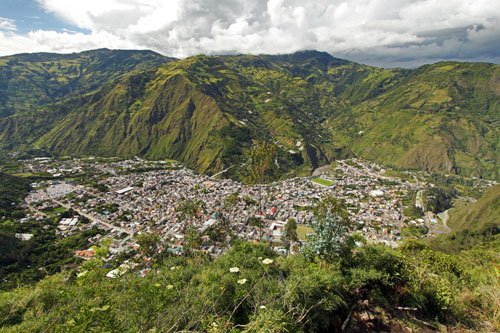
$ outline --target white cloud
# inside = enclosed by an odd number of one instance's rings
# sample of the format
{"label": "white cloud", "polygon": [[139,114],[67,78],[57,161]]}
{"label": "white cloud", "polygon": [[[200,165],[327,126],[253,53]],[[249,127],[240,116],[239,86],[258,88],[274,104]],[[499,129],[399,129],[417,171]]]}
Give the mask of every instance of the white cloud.
{"label": "white cloud", "polygon": [[372,64],[389,65],[413,65],[447,59],[500,61],[500,1],[494,0],[349,0],[96,0],[74,0],[70,3],[66,0],[38,0],[41,7],[72,25],[88,30],[88,33],[35,31],[23,36],[15,32],[15,23],[10,20],[0,19],[0,54],[9,54],[18,52],[46,51],[69,52],[99,47],[122,48],[149,48],[167,55],[182,57],[200,53],[285,53],[303,49],[325,50],[336,56]]}
{"label": "white cloud", "polygon": [[0,30],[9,31],[16,31],[17,29],[16,25],[14,20],[2,17],[0,17]]}

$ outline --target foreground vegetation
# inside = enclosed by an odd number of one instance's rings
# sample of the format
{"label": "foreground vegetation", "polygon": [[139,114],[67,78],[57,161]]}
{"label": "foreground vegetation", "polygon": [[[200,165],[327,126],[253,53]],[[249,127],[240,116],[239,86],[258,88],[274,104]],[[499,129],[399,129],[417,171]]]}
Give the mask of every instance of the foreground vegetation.
{"label": "foreground vegetation", "polygon": [[[367,326],[373,329],[386,329],[402,322],[405,326],[437,328],[441,325],[487,331],[499,328],[499,283],[492,263],[499,254],[492,249],[475,249],[455,255],[444,254],[416,243],[410,243],[397,250],[377,245],[369,245],[354,249],[348,256],[330,262],[302,255],[278,257],[267,246],[239,243],[228,253],[213,261],[200,256],[186,257],[169,257],[156,264],[146,277],[139,277],[132,272],[115,279],[108,279],[99,258],[85,263],[80,271],[67,271],[45,279],[34,287],[27,287],[0,294],[0,327],[2,332],[90,331],[141,332],[172,332],[182,330],[220,332],[230,331],[259,332],[338,331],[345,321],[348,331],[363,331]],[[375,318],[369,321],[360,319],[364,311]]]}
{"label": "foreground vegetation", "polygon": [[[43,225],[14,223],[10,212],[22,212],[18,204],[29,188],[26,181],[16,177],[6,176],[3,191],[7,205],[0,224],[0,289],[18,288],[0,292],[0,332],[287,332],[361,332],[424,328],[430,330],[493,332],[500,329],[500,282],[498,275],[500,244],[498,237],[500,186],[491,187],[478,201],[451,210],[449,224],[453,231],[426,243],[409,240],[396,249],[380,245],[369,244],[358,234],[347,237],[347,211],[335,198],[327,197],[312,208],[316,218],[310,228],[290,222],[296,229],[287,228],[285,236],[290,243],[299,239],[308,241],[299,253],[279,257],[266,242],[258,245],[237,241],[233,242],[230,251],[213,260],[193,246],[196,237],[187,242],[182,256],[158,252],[160,237],[154,234],[144,234],[137,237],[141,252],[133,252],[128,263],[116,278],[105,277],[111,270],[127,258],[107,262],[107,241],[102,242],[96,257],[87,261],[76,262],[71,250],[88,246],[87,239],[98,232],[95,228],[57,242],[54,236],[58,218],[72,212],[61,212]],[[252,156],[266,155],[269,159],[255,158],[247,164],[256,172],[249,172],[249,181],[258,182],[268,181],[275,175],[270,151],[273,147],[253,149]],[[453,194],[444,187],[432,191],[432,210],[448,209]],[[31,232],[37,235],[32,241],[22,242],[14,236],[16,232]],[[181,208],[187,212],[198,210],[199,203],[185,201]]]}
{"label": "foreground vegetation", "polygon": [[[34,286],[26,286],[0,293],[0,332],[85,332],[89,331],[128,332],[175,332],[179,331],[208,332],[354,332],[423,328],[434,330],[467,330],[489,332],[500,329],[500,282],[498,278],[500,243],[496,234],[487,239],[476,239],[475,246],[443,252],[418,241],[408,241],[396,249],[381,245],[368,244],[358,233],[347,237],[346,211],[340,202],[328,196],[314,208],[315,220],[306,246],[294,255],[278,256],[267,243],[253,244],[236,240],[228,252],[213,260],[189,245],[182,256],[157,251],[160,240],[156,234],[144,234],[137,238],[143,253],[132,258],[115,278],[106,277],[111,265],[103,260],[108,255],[105,241],[96,256],[77,267],[68,267],[63,272],[47,277]],[[287,230],[287,237],[297,240],[298,234]],[[491,194],[487,193],[484,200],[490,200]],[[474,228],[480,219],[468,226]]]}

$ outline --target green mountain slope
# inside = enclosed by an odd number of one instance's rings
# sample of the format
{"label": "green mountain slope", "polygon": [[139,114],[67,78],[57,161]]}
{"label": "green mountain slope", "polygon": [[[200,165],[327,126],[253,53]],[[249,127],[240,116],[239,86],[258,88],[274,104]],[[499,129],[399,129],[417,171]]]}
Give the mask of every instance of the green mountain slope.
{"label": "green mountain slope", "polygon": [[142,70],[159,65],[171,59],[150,51],[136,51],[99,49],[75,54],[62,55],[47,53],[23,54],[0,58],[0,116],[4,117],[16,113],[30,111],[35,107],[45,105],[57,99],[73,94],[79,94],[95,90],[104,84],[114,81],[124,74],[134,70]]}
{"label": "green mountain slope", "polygon": [[335,58],[326,53],[309,51],[277,56],[199,56],[173,61],[148,51],[121,51],[97,50],[66,56],[43,54],[29,60],[26,55],[0,58],[0,85],[8,85],[9,91],[0,95],[5,102],[0,110],[0,149],[19,149],[32,148],[47,149],[57,154],[144,156],[151,158],[170,158],[177,159],[201,172],[213,173],[231,165],[243,163],[247,149],[255,140],[268,139],[280,146],[280,167],[286,172],[292,170],[304,172],[337,158],[354,153],[398,167],[498,178],[499,153],[497,148],[499,116],[498,104],[500,91],[499,66],[490,64],[441,63],[412,70],[374,68]]}
{"label": "green mountain slope", "polygon": [[[430,171],[438,171],[493,178],[498,178],[499,154],[498,150],[500,115],[499,105],[500,83],[500,69],[498,65],[457,63],[449,62],[421,67],[400,80],[397,86],[376,97],[363,102],[353,107],[353,114],[348,117],[353,124],[346,134],[348,143],[355,152],[365,157],[405,168],[418,168]],[[346,121],[346,116],[338,122]]]}
{"label": "green mountain slope", "polygon": [[439,249],[450,251],[450,250],[467,249],[482,243],[488,243],[490,247],[495,247],[500,250],[500,245],[498,236],[500,232],[500,185],[496,185],[490,189],[477,201],[451,210],[448,226],[452,229],[452,233],[441,236],[432,241],[433,246]]}

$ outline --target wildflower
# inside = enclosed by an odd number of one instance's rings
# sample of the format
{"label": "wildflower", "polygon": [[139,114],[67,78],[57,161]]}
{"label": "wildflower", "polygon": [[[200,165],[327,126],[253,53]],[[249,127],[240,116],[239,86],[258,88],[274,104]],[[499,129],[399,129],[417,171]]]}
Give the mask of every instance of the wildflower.
{"label": "wildflower", "polygon": [[262,309],[266,309],[266,306],[264,305],[262,305],[258,308]]}
{"label": "wildflower", "polygon": [[172,266],[170,269],[173,271],[174,270],[179,269],[179,266]]}
{"label": "wildflower", "polygon": [[84,271],[79,273],[78,272],[77,277],[81,277],[85,276],[88,272],[89,271]]}
{"label": "wildflower", "polygon": [[170,290],[174,288],[174,286],[170,284],[165,287],[169,290]]}
{"label": "wildflower", "polygon": [[274,262],[272,261],[274,260],[267,258],[263,260],[262,259],[262,263],[266,265],[268,265]]}
{"label": "wildflower", "polygon": [[241,270],[237,267],[232,267],[228,270],[232,273],[237,273]]}
{"label": "wildflower", "polygon": [[214,327],[218,327],[218,324],[215,322],[213,322],[212,325]]}
{"label": "wildflower", "polygon": [[159,283],[155,283],[154,286],[158,288],[162,285]]}
{"label": "wildflower", "polygon": [[247,281],[248,280],[244,278],[237,281],[237,283],[241,285],[245,284]]}

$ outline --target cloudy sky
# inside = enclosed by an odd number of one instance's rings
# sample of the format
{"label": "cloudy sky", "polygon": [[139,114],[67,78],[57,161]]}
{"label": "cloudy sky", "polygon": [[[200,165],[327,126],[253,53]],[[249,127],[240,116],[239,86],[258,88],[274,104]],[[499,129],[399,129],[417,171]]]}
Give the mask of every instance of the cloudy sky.
{"label": "cloudy sky", "polygon": [[305,49],[315,49],[329,52],[335,56],[364,63],[389,67],[398,66],[409,67],[449,59],[468,61],[486,61],[500,63],[500,0],[251,0],[0,0],[0,55],[41,51],[66,53],[102,47],[128,49],[151,49],[169,56],[184,57],[196,54],[261,53],[271,54],[292,52]]}

